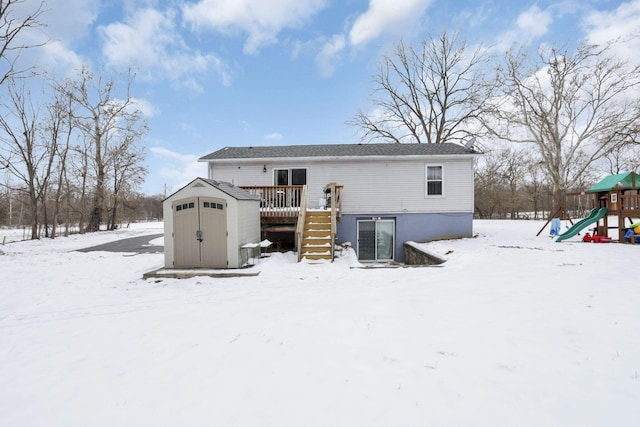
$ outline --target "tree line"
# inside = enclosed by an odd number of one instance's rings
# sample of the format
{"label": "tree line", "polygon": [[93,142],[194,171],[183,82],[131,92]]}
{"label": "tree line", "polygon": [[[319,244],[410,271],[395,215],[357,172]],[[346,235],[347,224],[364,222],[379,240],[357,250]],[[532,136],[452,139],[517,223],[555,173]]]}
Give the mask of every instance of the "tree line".
{"label": "tree line", "polygon": [[[103,71],[97,73],[84,66],[70,77],[58,79],[34,68],[16,69],[16,62],[21,52],[34,46],[20,44],[20,33],[39,24],[42,5],[26,16],[17,14],[17,6],[23,0],[8,0],[0,3],[0,56],[3,68],[0,74],[0,169],[5,175],[0,185],[5,191],[0,195],[6,202],[0,210],[0,224],[27,221],[30,226],[30,238],[55,237],[57,224],[64,224],[66,233],[73,227],[82,232],[99,230],[104,224],[109,230],[117,227],[124,211],[133,212],[132,208],[139,195],[135,192],[148,173],[143,165],[145,153],[142,141],[148,130],[148,124],[131,92],[134,73],[110,75]],[[18,217],[14,215],[13,206],[20,206]]]}
{"label": "tree line", "polygon": [[479,152],[476,171],[476,215],[483,217],[519,217],[518,212],[554,211],[564,208],[564,194],[570,191],[583,191],[602,174],[632,170],[638,166],[637,147],[640,125],[640,66],[618,55],[617,47],[630,40],[619,39],[600,45],[583,41],[575,48],[542,45],[535,51],[516,46],[502,55],[482,46],[471,47],[458,34],[445,32],[438,36],[431,36],[416,45],[397,43],[393,51],[384,56],[372,79],[371,108],[360,111],[347,123],[357,127],[363,141],[380,140],[393,143],[454,143],[463,144]]}
{"label": "tree line", "polygon": [[[381,140],[392,143],[459,143],[479,151],[476,170],[476,214],[481,217],[518,217],[521,212],[543,212],[563,209],[564,193],[584,190],[602,174],[632,170],[638,166],[636,147],[640,130],[640,67],[619,55],[618,46],[630,40],[619,39],[600,45],[582,41],[575,48],[545,44],[534,50],[518,46],[497,55],[494,49],[470,45],[459,34],[446,32],[436,36],[429,35],[417,44],[399,42],[383,57],[371,83],[371,108],[357,112],[347,123],[358,128],[363,141]],[[55,224],[76,225],[80,231],[96,231],[102,226],[115,229],[125,211],[130,212],[139,196],[135,191],[145,178],[143,139],[149,127],[131,92],[135,74],[111,75],[84,67],[71,76],[60,80],[34,68],[16,68],[21,53],[35,46],[22,44],[20,34],[40,25],[42,3],[28,15],[17,15],[17,6],[25,0],[3,0],[0,5],[0,202],[0,223],[14,223],[13,203],[20,203],[20,219],[30,223],[30,238],[55,237]]]}

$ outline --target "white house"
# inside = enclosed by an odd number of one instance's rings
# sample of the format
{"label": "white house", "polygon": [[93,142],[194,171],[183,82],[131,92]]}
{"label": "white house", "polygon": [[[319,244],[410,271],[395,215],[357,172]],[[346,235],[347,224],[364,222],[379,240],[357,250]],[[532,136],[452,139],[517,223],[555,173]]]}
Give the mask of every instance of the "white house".
{"label": "white house", "polygon": [[403,242],[408,241],[427,241],[437,239],[468,237],[472,235],[472,220],[474,208],[474,181],[473,160],[477,152],[456,144],[347,144],[343,145],[311,145],[252,147],[225,147],[199,159],[208,163],[208,175],[210,179],[227,181],[262,196],[262,235],[275,227],[286,231],[286,223],[282,216],[275,226],[266,214],[269,208],[293,208],[289,217],[290,232],[295,224],[301,188],[306,188],[307,194],[303,209],[322,207],[327,183],[337,183],[339,210],[336,237],[337,242],[351,242],[361,261],[404,260]]}

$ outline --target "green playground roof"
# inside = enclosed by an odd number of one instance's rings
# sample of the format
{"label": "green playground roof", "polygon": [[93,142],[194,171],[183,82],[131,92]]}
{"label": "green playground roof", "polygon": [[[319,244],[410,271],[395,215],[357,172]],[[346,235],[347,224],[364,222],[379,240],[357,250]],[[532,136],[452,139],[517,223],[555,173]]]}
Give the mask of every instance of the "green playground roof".
{"label": "green playground roof", "polygon": [[619,174],[611,175],[606,177],[596,184],[589,189],[589,192],[600,192],[609,191],[613,189],[618,186],[625,188],[640,187],[640,176],[634,172],[627,172]]}

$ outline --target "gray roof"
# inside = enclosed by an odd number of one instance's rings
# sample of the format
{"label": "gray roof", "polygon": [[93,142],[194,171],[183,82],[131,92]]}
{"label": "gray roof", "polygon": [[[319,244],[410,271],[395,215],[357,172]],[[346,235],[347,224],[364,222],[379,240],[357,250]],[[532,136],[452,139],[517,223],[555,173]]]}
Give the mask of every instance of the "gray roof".
{"label": "gray roof", "polygon": [[212,180],[213,179],[199,178],[203,181],[209,184],[230,196],[238,200],[259,200],[259,196],[253,195],[247,191],[228,182]]}
{"label": "gray roof", "polygon": [[218,181],[210,179],[200,177],[196,178],[186,185],[180,189],[176,191],[164,199],[164,201],[168,199],[185,188],[189,187],[197,181],[200,180],[214,187],[237,200],[261,200],[258,196],[252,194],[245,190],[230,183],[222,181]]}
{"label": "gray roof", "polygon": [[217,160],[246,159],[289,158],[314,157],[349,157],[372,156],[412,156],[477,154],[472,150],[459,145],[450,143],[436,144],[388,144],[336,144],[314,145],[272,146],[240,147],[225,147],[200,158],[200,161]]}

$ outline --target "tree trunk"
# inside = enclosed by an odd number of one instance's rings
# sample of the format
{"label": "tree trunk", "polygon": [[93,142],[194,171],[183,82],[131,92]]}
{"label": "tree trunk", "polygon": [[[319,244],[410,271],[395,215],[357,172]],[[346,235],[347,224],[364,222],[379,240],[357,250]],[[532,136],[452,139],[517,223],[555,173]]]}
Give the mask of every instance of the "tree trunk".
{"label": "tree trunk", "polygon": [[38,231],[38,207],[37,198],[36,198],[32,196],[31,199],[32,218],[31,221],[31,239],[37,239],[39,238]]}
{"label": "tree trunk", "polygon": [[[97,133],[95,137],[95,161],[97,169],[96,174],[96,184],[92,207],[88,226],[89,230],[94,232],[100,230],[100,226],[103,220],[105,197],[105,171],[102,156],[102,147],[101,134]],[[96,123],[96,129],[98,129],[98,125]]]}
{"label": "tree trunk", "polygon": [[111,231],[116,229],[117,211],[118,204],[118,200],[116,196],[114,196],[114,201],[111,213],[110,227]]}

